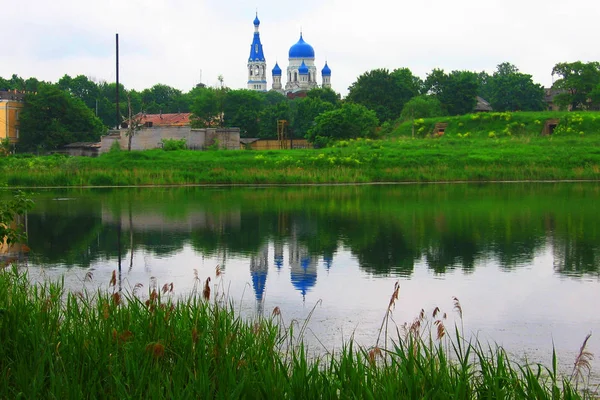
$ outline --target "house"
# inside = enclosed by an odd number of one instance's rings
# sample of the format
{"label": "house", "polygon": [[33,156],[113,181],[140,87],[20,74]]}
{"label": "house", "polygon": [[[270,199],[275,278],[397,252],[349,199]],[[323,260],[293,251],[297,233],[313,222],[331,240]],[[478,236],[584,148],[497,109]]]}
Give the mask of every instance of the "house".
{"label": "house", "polygon": [[[564,89],[544,88],[544,101],[546,104],[546,109],[549,111],[561,111],[561,108],[557,105],[554,102],[555,97],[558,95],[566,92]],[[572,108],[570,104],[567,108],[568,111],[571,111]]]}
{"label": "house", "polygon": [[477,95],[476,99],[477,101],[475,106],[473,110],[475,112],[489,112],[493,111],[493,109],[488,101]]}
{"label": "house", "polygon": [[0,90],[0,140],[8,139],[11,144],[15,144],[18,140],[19,136],[19,115],[24,105],[24,98],[26,93],[14,90],[8,91]]}

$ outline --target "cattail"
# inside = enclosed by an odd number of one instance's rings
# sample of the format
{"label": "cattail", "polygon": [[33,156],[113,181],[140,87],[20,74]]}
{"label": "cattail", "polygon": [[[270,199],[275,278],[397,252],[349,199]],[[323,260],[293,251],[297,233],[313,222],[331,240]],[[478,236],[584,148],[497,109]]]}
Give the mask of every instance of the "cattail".
{"label": "cattail", "polygon": [[437,326],[437,340],[438,340],[442,339],[445,334],[445,327],[442,321],[441,320],[437,320],[433,323]]}
{"label": "cattail", "polygon": [[578,354],[574,363],[574,367],[571,379],[575,376],[576,382],[583,378],[583,370],[587,370],[588,375],[591,369],[591,361],[593,358],[593,354],[586,350],[587,342],[591,336],[590,332],[585,338]]}
{"label": "cattail", "polygon": [[399,295],[399,283],[397,280],[394,287],[394,290],[390,299],[388,307],[388,310],[390,310],[395,307],[395,301],[398,299]]}
{"label": "cattail", "polygon": [[93,279],[93,275],[92,271],[88,271],[85,276],[84,281],[91,281]]}
{"label": "cattail", "polygon": [[222,273],[220,266],[221,265],[217,265],[215,269],[216,278],[217,277],[219,277]]}
{"label": "cattail", "polygon": [[281,314],[280,308],[277,306],[273,309],[272,314],[272,316],[280,316]]}
{"label": "cattail", "polygon": [[133,337],[133,333],[127,329],[120,334],[119,339],[122,342],[126,342]]}
{"label": "cattail", "polygon": [[435,318],[436,318],[437,315],[440,311],[439,307],[435,307],[434,312],[433,310],[432,317]]}
{"label": "cattail", "polygon": [[116,272],[114,269],[112,272],[112,276],[110,281],[109,286],[116,286]]}
{"label": "cattail", "polygon": [[172,293],[174,292],[174,285],[172,281],[169,286],[169,292]]}
{"label": "cattail", "polygon": [[137,283],[134,287],[133,291],[133,295],[136,295],[137,291],[144,286],[143,285],[142,283]]}
{"label": "cattail", "polygon": [[121,303],[121,295],[118,293],[114,293],[112,296],[112,300],[114,305],[120,305]]}
{"label": "cattail", "polygon": [[165,294],[169,291],[169,284],[167,283],[165,283],[162,288],[162,293]]}
{"label": "cattail", "polygon": [[193,328],[192,331],[192,341],[195,345],[197,343],[198,337],[198,330],[195,328]]}
{"label": "cattail", "polygon": [[458,313],[460,318],[462,319],[463,315],[462,308],[459,301],[457,297],[453,297],[454,305],[454,311],[455,309]]}
{"label": "cattail", "polygon": [[104,303],[103,306],[103,317],[106,321],[108,319],[110,314],[109,313],[109,308],[108,303]]}
{"label": "cattail", "polygon": [[203,296],[205,300],[209,300],[210,298],[210,291],[211,293],[210,284],[209,286],[211,278],[209,277],[208,277],[205,283],[203,291]]}
{"label": "cattail", "polygon": [[158,358],[163,357],[165,352],[165,348],[164,345],[159,342],[152,342],[154,343],[149,343],[146,347],[146,351],[151,353],[154,358]]}
{"label": "cattail", "polygon": [[383,355],[381,349],[377,346],[374,347],[374,348],[370,350],[368,354],[370,363],[373,364],[375,363],[376,359],[376,357],[383,357]]}

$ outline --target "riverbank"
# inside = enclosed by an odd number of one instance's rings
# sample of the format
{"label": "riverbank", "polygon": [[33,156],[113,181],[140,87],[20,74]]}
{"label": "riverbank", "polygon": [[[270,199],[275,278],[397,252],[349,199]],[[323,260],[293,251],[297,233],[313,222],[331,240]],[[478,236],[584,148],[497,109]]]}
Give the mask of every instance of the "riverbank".
{"label": "riverbank", "polygon": [[139,152],[118,151],[105,154],[97,158],[54,156],[28,157],[21,156],[0,158],[0,185],[14,187],[164,185],[207,184],[279,184],[458,181],[600,180],[600,134],[577,134],[553,136],[525,135],[521,136],[485,137],[481,135],[429,137],[423,138],[398,137],[386,140],[360,140],[339,142],[335,147],[309,150],[243,151],[171,151],[155,150]]}
{"label": "riverbank", "polygon": [[[444,327],[445,316],[434,311],[431,317],[420,315],[396,341],[396,345],[385,348],[385,336],[393,307],[398,300],[398,292],[391,287],[387,316],[382,323],[381,338],[373,338],[373,348],[357,348],[349,341],[340,353],[317,357],[299,343],[304,330],[303,324],[286,325],[286,317],[276,307],[269,318],[253,321],[241,320],[228,306],[216,302],[215,286],[211,294],[197,277],[197,292],[184,299],[177,299],[172,285],[134,289],[138,293],[126,294],[118,292],[114,275],[107,289],[96,294],[66,293],[60,282],[31,287],[26,275],[15,268],[3,268],[0,272],[0,336],[3,344],[0,348],[0,398],[14,398],[20,395],[26,398],[80,398],[95,397],[100,393],[107,397],[198,398],[390,398],[586,398],[588,392],[575,390],[577,374],[572,378],[563,378],[557,373],[556,364],[546,367],[513,363],[501,348],[467,342],[461,337],[460,328]],[[585,374],[585,355],[574,372]],[[462,312],[457,300],[454,311]]]}

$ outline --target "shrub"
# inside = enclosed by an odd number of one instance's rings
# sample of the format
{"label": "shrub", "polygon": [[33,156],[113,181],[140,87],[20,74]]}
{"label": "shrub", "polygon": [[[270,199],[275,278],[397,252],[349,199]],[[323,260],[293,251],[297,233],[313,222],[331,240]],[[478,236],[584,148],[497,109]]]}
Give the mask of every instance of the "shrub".
{"label": "shrub", "polygon": [[168,151],[184,150],[187,149],[187,144],[186,139],[162,139],[161,141],[163,148],[163,150]]}

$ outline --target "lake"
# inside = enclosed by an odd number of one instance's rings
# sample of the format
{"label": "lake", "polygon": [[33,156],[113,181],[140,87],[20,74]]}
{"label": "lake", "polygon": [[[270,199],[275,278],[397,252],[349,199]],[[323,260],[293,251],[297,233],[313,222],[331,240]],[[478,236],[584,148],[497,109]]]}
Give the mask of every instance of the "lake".
{"label": "lake", "polygon": [[[400,293],[393,315],[397,326],[413,321],[422,308],[429,317],[436,306],[447,314],[446,327],[463,326],[466,333],[503,346],[517,358],[550,363],[553,344],[558,352],[562,372],[569,373],[585,335],[593,333],[587,348],[600,356],[600,212],[600,183],[530,183],[249,187],[200,187],[37,190],[32,196],[36,204],[25,220],[31,250],[25,260],[34,279],[63,277],[69,290],[107,288],[113,271],[119,271],[118,287],[127,292],[140,282],[146,296],[150,287],[172,282],[176,295],[186,295],[210,276],[213,294],[231,301],[243,316],[269,315],[278,306],[286,325],[297,319],[299,327],[310,314],[304,338],[314,352],[323,353],[337,348],[351,337],[363,346],[374,346],[395,283],[399,281]],[[464,314],[462,322],[454,308],[453,297],[458,297]],[[597,367],[592,378],[598,383]],[[217,264],[223,274],[215,275]]]}

